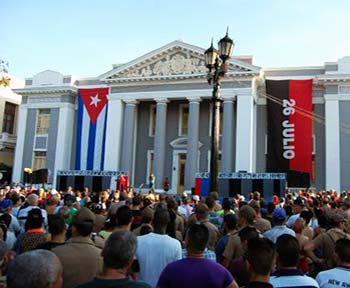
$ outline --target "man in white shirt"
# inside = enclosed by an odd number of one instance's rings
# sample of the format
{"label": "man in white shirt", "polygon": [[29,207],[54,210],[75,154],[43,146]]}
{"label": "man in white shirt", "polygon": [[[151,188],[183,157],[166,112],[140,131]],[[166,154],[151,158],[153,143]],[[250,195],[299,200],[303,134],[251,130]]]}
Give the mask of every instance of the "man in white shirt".
{"label": "man in white shirt", "polygon": [[146,235],[137,237],[137,246],[136,257],[139,263],[140,269],[138,276],[138,280],[143,281],[154,287],[155,287],[162,271],[169,263],[182,258],[182,252],[181,245],[179,241],[165,234],[167,225],[170,219],[168,210],[163,208],[157,208],[154,214],[153,227],[154,225],[154,232]]}
{"label": "man in white shirt", "polygon": [[41,213],[44,219],[44,224],[46,228],[48,224],[47,216],[47,212],[43,209],[41,209],[38,207],[39,199],[38,195],[31,193],[27,198],[28,207],[24,208],[19,210],[17,218],[18,218],[21,227],[24,231],[24,225],[27,219],[28,213],[30,211],[33,209],[40,209],[41,211]]}
{"label": "man in white shirt", "polygon": [[335,246],[335,261],[338,266],[332,269],[321,272],[317,275],[316,280],[321,288],[350,287],[350,239],[340,238],[342,239],[337,240]]}

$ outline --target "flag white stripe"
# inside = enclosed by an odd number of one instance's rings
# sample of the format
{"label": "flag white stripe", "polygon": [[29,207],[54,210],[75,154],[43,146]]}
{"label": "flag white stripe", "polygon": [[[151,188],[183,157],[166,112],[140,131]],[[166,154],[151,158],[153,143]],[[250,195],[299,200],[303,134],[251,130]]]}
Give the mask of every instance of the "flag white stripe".
{"label": "flag white stripe", "polygon": [[86,170],[87,168],[87,163],[88,145],[89,134],[90,122],[90,118],[86,109],[85,106],[84,106],[82,126],[82,130],[81,153],[81,170]]}
{"label": "flag white stripe", "polygon": [[105,121],[106,105],[101,111],[96,122],[96,129],[95,146],[94,159],[93,170],[101,170],[102,152],[103,141],[104,123]]}

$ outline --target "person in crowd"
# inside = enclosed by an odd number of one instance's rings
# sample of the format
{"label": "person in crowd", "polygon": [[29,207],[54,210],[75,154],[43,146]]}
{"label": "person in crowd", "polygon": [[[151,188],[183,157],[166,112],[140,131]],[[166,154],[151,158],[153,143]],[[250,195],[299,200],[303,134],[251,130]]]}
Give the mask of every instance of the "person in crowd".
{"label": "person in crowd", "polygon": [[223,253],[228,242],[230,235],[232,235],[237,232],[237,218],[235,214],[233,213],[228,213],[223,217],[224,225],[223,230],[224,234],[217,242],[215,246],[215,251],[217,262],[222,263],[223,257]]}
{"label": "person in crowd", "polygon": [[133,230],[137,228],[143,223],[142,220],[142,199],[141,195],[135,195],[135,196],[132,200],[132,205],[131,209],[133,218],[133,221],[131,226],[131,230]]}
{"label": "person in crowd", "polygon": [[267,231],[263,234],[264,237],[270,240],[274,243],[276,243],[278,237],[284,234],[288,234],[294,236],[295,236],[295,232],[291,229],[286,226],[285,223],[287,215],[285,209],[281,207],[276,207],[273,213],[273,221],[275,225],[271,230]]}
{"label": "person in crowd", "polygon": [[27,217],[25,224],[25,232],[19,235],[17,241],[16,246],[16,250],[18,254],[26,252],[35,249],[39,245],[46,242],[48,238],[43,227],[43,222],[44,220],[40,209],[33,209],[28,212]]}
{"label": "person in crowd", "polygon": [[56,213],[58,205],[59,205],[59,199],[56,195],[58,194],[56,194],[50,197],[51,198],[46,199],[46,202],[45,209],[47,213],[47,215],[52,215]]}
{"label": "person in crowd", "polygon": [[317,275],[316,280],[320,288],[329,288],[346,287],[350,287],[350,240],[342,238],[336,241],[335,246],[334,262],[336,263],[336,267],[332,269],[321,272]]}
{"label": "person in crowd", "polygon": [[132,223],[133,220],[132,211],[129,206],[125,205],[119,208],[116,213],[116,218],[117,226],[115,230],[130,230]]}
{"label": "person in crowd", "polygon": [[146,207],[144,207],[141,213],[142,213],[142,224],[137,228],[133,230],[134,235],[136,236],[140,236],[140,232],[143,226],[146,225],[151,225],[151,224],[153,221],[153,210],[148,206]]}
{"label": "person in crowd", "polygon": [[300,216],[301,211],[304,209],[306,202],[305,204],[305,199],[301,197],[299,197],[295,199],[293,203],[293,215],[289,217],[288,221],[287,222],[287,226],[290,228],[292,228],[295,222]]}
{"label": "person in crowd", "polygon": [[186,240],[185,240],[188,253],[186,258],[171,263],[167,265],[160,275],[157,287],[161,288],[182,287],[184,288],[189,287],[194,288],[199,287],[203,288],[207,287],[228,288],[239,287],[230,274],[225,268],[211,260],[205,258],[205,250],[209,240],[209,230],[204,224],[198,223],[190,226],[186,234]]}
{"label": "person in crowd", "polygon": [[223,217],[228,214],[235,214],[235,212],[233,208],[233,204],[231,200],[228,198],[224,198],[223,201],[222,205],[222,209],[217,211],[218,215],[222,217]]}
{"label": "person in crowd", "polygon": [[[253,201],[250,201],[249,205],[255,210],[257,218],[256,219],[256,223],[255,221],[254,227],[259,230],[262,234],[267,231],[271,229],[271,223],[267,220],[261,217],[261,207],[260,203],[262,202],[255,200],[251,200]],[[260,195],[258,196],[255,197],[259,199],[260,199]],[[259,191],[258,193],[260,194]]]}
{"label": "person in crowd", "polygon": [[[335,242],[339,239],[343,238],[350,239],[350,235],[344,232],[347,228],[348,223],[344,213],[340,210],[337,211],[333,210],[334,211],[329,211],[327,216],[331,227],[330,229],[314,238],[312,242],[304,249],[308,250],[309,254],[308,254],[311,259],[320,266],[320,269],[325,270],[330,269],[335,267],[333,256],[335,246]],[[319,253],[313,253],[314,250]]]}
{"label": "person in crowd", "polygon": [[208,249],[212,250],[213,252],[215,249],[215,245],[220,236],[220,232],[219,230],[213,223],[209,222],[208,216],[208,212],[209,210],[206,204],[202,203],[200,203],[196,206],[195,210],[195,214],[193,218],[188,221],[188,225],[190,225],[197,221],[201,222],[202,223],[208,228],[210,237],[209,235]]}
{"label": "person in crowd", "polygon": [[13,256],[9,251],[8,247],[7,249],[7,244],[2,240],[0,240],[0,287],[2,288],[6,287],[6,273],[8,264]]}
{"label": "person in crowd", "polygon": [[294,230],[296,239],[298,240],[300,252],[299,250],[299,260],[297,266],[297,268],[306,274],[309,270],[308,260],[309,261],[307,250],[306,252],[305,248],[309,245],[310,240],[306,236],[302,234],[304,230],[305,224],[305,219],[301,217],[296,220],[294,224],[293,229]]}
{"label": "person in crowd", "polygon": [[93,232],[98,233],[102,230],[105,224],[106,218],[106,217],[107,216],[103,215],[103,211],[104,211],[101,204],[93,203],[92,202],[89,208],[90,209],[94,212],[96,218],[95,220],[95,224],[93,230]]}
{"label": "person in crowd", "polygon": [[249,283],[245,288],[274,288],[270,283],[270,274],[273,267],[275,263],[275,248],[273,243],[269,239],[257,237],[248,241],[246,256],[247,261],[248,265],[248,270],[251,275]]}
{"label": "person in crowd", "polygon": [[188,219],[193,212],[193,208],[190,204],[191,201],[189,197],[184,197],[183,196],[182,201],[183,204],[178,207],[178,210],[179,214],[184,216],[186,220]]}
{"label": "person in crowd", "polygon": [[72,220],[72,238],[68,240],[66,244],[55,247],[52,251],[58,256],[63,266],[63,287],[66,288],[75,287],[86,282],[101,272],[102,268],[102,264],[101,249],[97,248],[90,237],[92,232],[95,220],[95,214],[87,208],[83,207],[75,214]]}
{"label": "person in crowd", "polygon": [[50,241],[40,244],[35,248],[37,249],[51,250],[54,248],[58,246],[63,245],[65,244],[65,240],[66,226],[64,217],[60,214],[50,215],[48,220],[49,228],[49,232],[51,236],[51,237]]}
{"label": "person in crowd", "polygon": [[[243,255],[243,249],[239,235],[237,233],[230,236],[226,247],[223,253],[224,258],[222,263],[225,267],[229,267],[230,264],[232,260],[236,259]],[[256,213],[254,209],[250,206],[248,205],[244,205],[239,209],[238,216],[238,224],[240,229],[241,229],[247,226],[254,226],[256,219]]]}
{"label": "person in crowd", "polygon": [[254,227],[248,226],[246,226],[240,230],[238,234],[240,238],[241,244],[243,248],[244,252],[244,254],[238,258],[232,261],[228,269],[235,279],[240,287],[248,285],[250,277],[250,273],[248,270],[248,264],[246,256],[247,247],[248,243],[250,240],[255,238],[260,237],[259,231]]}
{"label": "person in crowd", "polygon": [[160,274],[167,264],[176,260],[181,259],[182,253],[181,245],[179,241],[166,235],[166,228],[170,219],[168,210],[163,208],[159,208],[155,210],[153,223],[154,231],[146,235],[137,237],[138,247],[137,245],[136,257],[139,263],[140,271],[138,275],[138,279],[147,283],[153,287],[155,287],[157,283]]}
{"label": "person in crowd", "polygon": [[277,265],[278,269],[271,275],[270,282],[274,288],[295,287],[308,287],[313,288],[319,287],[316,281],[312,278],[303,274],[297,267],[299,259],[299,253],[300,249],[298,240],[293,236],[286,234],[280,236],[277,240],[276,244],[277,260]]}
{"label": "person in crowd", "polygon": [[10,220],[8,226],[8,230],[15,234],[17,234],[21,231],[20,226],[16,216],[15,217],[12,213],[13,204],[12,200],[6,199],[5,199],[0,202],[0,215],[5,214],[9,215],[10,216]]}
{"label": "person in crowd", "polygon": [[314,231],[312,227],[310,227],[311,220],[313,216],[313,213],[309,210],[303,210],[300,214],[300,218],[301,218],[305,220],[304,230],[303,228],[302,234],[308,238],[310,242],[314,237]]}
{"label": "person in crowd", "polygon": [[10,263],[7,274],[7,288],[62,288],[62,266],[57,256],[50,251],[44,250],[34,250],[22,254],[18,256]]}
{"label": "person in crowd", "polygon": [[21,230],[24,230],[24,226],[26,222],[28,215],[29,211],[30,211],[33,209],[40,209],[42,217],[44,220],[44,225],[46,228],[48,223],[47,216],[47,212],[43,209],[41,209],[38,207],[39,203],[39,196],[33,193],[27,197],[27,201],[26,201],[28,205],[27,207],[19,210],[18,213],[17,217],[19,221],[19,223],[23,229]]}
{"label": "person in crowd", "polygon": [[116,214],[110,214],[107,218],[105,222],[104,228],[97,234],[100,237],[105,240],[109,239],[108,238],[115,230],[117,226],[117,218]]}
{"label": "person in crowd", "polygon": [[216,203],[214,197],[210,196],[206,198],[205,202],[208,207],[208,218],[209,222],[215,225],[218,229],[219,230],[221,230],[223,222],[223,218],[219,216],[219,214],[215,211]]}
{"label": "person in crowd", "polygon": [[133,233],[127,230],[119,230],[112,233],[106,242],[102,252],[103,258],[103,269],[102,273],[89,282],[80,285],[76,288],[92,288],[105,287],[122,288],[126,287],[139,288],[148,288],[152,287],[145,283],[132,281],[128,276],[134,261],[134,255],[135,257],[137,243],[136,238]]}

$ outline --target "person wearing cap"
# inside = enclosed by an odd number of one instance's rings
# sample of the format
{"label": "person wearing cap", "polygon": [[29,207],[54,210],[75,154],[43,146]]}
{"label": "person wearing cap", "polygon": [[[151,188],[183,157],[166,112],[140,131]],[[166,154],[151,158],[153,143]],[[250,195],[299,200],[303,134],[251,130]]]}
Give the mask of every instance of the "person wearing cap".
{"label": "person wearing cap", "polygon": [[274,243],[276,243],[278,237],[284,234],[288,234],[295,237],[295,233],[292,229],[288,228],[285,224],[286,217],[287,217],[285,209],[281,207],[277,207],[274,211],[273,216],[273,221],[275,225],[271,230],[267,231],[263,234],[264,237],[270,240]]}
{"label": "person wearing cap", "polygon": [[101,251],[90,238],[95,221],[95,214],[87,208],[84,207],[77,211],[72,220],[72,237],[63,245],[56,247],[52,250],[59,258],[63,266],[63,287],[66,288],[75,287],[88,281],[100,273],[102,269],[102,262]]}
{"label": "person wearing cap", "polygon": [[266,219],[262,218],[261,213],[261,208],[260,204],[261,202],[256,201],[258,200],[251,200],[249,204],[255,211],[257,216],[256,223],[255,221],[254,227],[260,231],[262,233],[263,233],[271,229],[271,222]]}
{"label": "person wearing cap", "polygon": [[[326,269],[330,269],[335,267],[335,263],[333,258],[333,254],[335,246],[336,241],[341,238],[350,239],[350,234],[344,232],[347,228],[347,220],[344,212],[340,210],[333,210],[328,212],[328,217],[331,228],[325,232],[320,234],[307,246],[305,248],[308,252],[308,256],[324,270]],[[315,250],[320,251],[321,258],[316,256],[313,252]]]}
{"label": "person wearing cap", "polygon": [[292,228],[295,222],[300,216],[301,211],[304,209],[305,205],[305,199],[301,197],[299,197],[295,199],[293,203],[293,215],[289,218],[287,222],[287,226],[290,228]]}
{"label": "person wearing cap", "polygon": [[[231,261],[238,258],[243,255],[244,251],[239,235],[236,233],[230,236],[227,245],[223,253],[224,258],[222,263],[225,267],[229,267]],[[256,219],[256,213],[254,209],[250,206],[246,204],[241,207],[238,213],[238,224],[241,229],[247,226],[254,226]]]}
{"label": "person wearing cap", "polygon": [[8,199],[5,199],[0,202],[0,215],[6,214],[10,216],[11,218],[10,223],[8,226],[8,230],[16,234],[20,232],[20,227],[19,223],[17,219],[12,213],[13,202],[12,201]]}

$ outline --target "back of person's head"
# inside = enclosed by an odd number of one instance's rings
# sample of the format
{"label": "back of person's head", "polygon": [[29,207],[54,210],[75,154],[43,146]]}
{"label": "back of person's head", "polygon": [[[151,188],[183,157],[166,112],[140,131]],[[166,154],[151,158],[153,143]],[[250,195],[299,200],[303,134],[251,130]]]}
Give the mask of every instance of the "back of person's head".
{"label": "back of person's head", "polygon": [[202,203],[198,203],[198,204],[195,209],[195,213],[198,220],[201,220],[207,218],[208,214],[208,206],[206,204]]}
{"label": "back of person's head", "polygon": [[25,224],[25,230],[34,229],[42,227],[43,223],[44,220],[40,209],[36,208],[32,208],[28,213],[28,215]]}
{"label": "back of person's head", "polygon": [[116,213],[117,224],[118,226],[122,226],[130,224],[132,220],[132,212],[129,206],[126,205],[119,207]]}
{"label": "back of person's head", "polygon": [[61,287],[62,283],[62,266],[57,256],[53,252],[46,250],[35,250],[28,252],[26,252],[18,256],[10,263],[7,275],[7,288],[46,288],[55,285],[54,287]]}
{"label": "back of person's head", "polygon": [[255,238],[259,237],[259,233],[255,227],[247,226],[240,230],[238,234],[242,242],[243,241],[248,241],[254,238]]}
{"label": "back of person's head", "polygon": [[192,225],[188,228],[186,235],[186,246],[188,251],[195,252],[203,252],[205,249],[208,243],[209,239],[209,231],[207,227],[203,224],[201,224],[197,223]]}
{"label": "back of person's head", "polygon": [[60,234],[64,233],[66,229],[64,216],[60,214],[53,214],[55,215],[50,215],[48,219],[49,231],[52,236],[60,235]]}
{"label": "back of person's head", "polygon": [[208,196],[205,201],[205,204],[209,207],[207,208],[212,209],[214,208],[216,203],[214,197],[210,196]]}
{"label": "back of person's head", "polygon": [[213,191],[209,193],[211,194],[209,196],[213,198],[214,198],[215,201],[218,201],[219,200],[219,196],[217,191]]}
{"label": "back of person's head", "polygon": [[123,192],[120,192],[119,199],[119,201],[124,201],[128,199],[128,197],[127,193]]}
{"label": "back of person's head", "polygon": [[232,209],[233,204],[230,200],[229,198],[224,198],[223,201],[222,206],[223,210],[228,210]]}
{"label": "back of person's head", "polygon": [[177,204],[176,200],[172,197],[168,197],[170,198],[167,198],[167,208],[170,210],[176,209],[177,205]]}
{"label": "back of person's head", "polygon": [[236,229],[237,225],[237,218],[235,214],[229,213],[228,214],[224,216],[224,222],[226,225],[227,229],[232,230]]}
{"label": "back of person's head", "polygon": [[262,275],[266,276],[270,274],[274,263],[275,255],[275,248],[273,242],[268,239],[264,238],[257,237],[252,239],[248,241],[246,256],[251,268],[252,272],[256,275]]}
{"label": "back of person's head", "polygon": [[309,225],[311,218],[312,220],[313,214],[311,211],[307,210],[303,210],[300,214],[300,217],[304,219],[305,220],[305,224],[308,225]]}
{"label": "back of person's head", "polygon": [[151,223],[153,220],[154,214],[153,210],[149,207],[145,207],[142,211],[141,213],[143,218],[142,217],[142,222],[145,223]]}
{"label": "back of person's head", "polygon": [[140,236],[142,236],[150,233],[153,232],[153,227],[149,224],[143,224],[141,227],[140,232]]}
{"label": "back of person's head", "polygon": [[254,209],[257,214],[261,213],[260,212],[260,205],[258,201],[257,200],[254,200],[250,201],[249,205]]}
{"label": "back of person's head", "polygon": [[272,214],[274,212],[275,208],[276,207],[274,203],[271,202],[267,204],[267,212],[268,214]]}
{"label": "back of person's head", "polygon": [[299,243],[297,239],[295,237],[288,234],[284,234],[277,238],[276,245],[276,251],[278,256],[278,260],[280,267],[296,267],[299,257]]}
{"label": "back of person's head", "polygon": [[76,230],[79,235],[84,237],[89,236],[92,232],[95,222],[95,215],[92,211],[85,207],[83,207],[74,214],[72,221],[72,225]]}
{"label": "back of person's head", "polygon": [[335,252],[341,262],[346,263],[350,263],[350,240],[345,238],[340,238],[342,239],[337,240],[335,244]]}
{"label": "back of person's head", "polygon": [[34,193],[30,194],[27,198],[27,202],[29,206],[38,206],[38,204],[39,198],[37,194]]}
{"label": "back of person's head", "polygon": [[132,202],[133,206],[137,206],[141,205],[142,201],[142,199],[141,195],[136,195],[132,200]]}
{"label": "back of person's head", "polygon": [[16,193],[15,193],[11,196],[11,200],[13,203],[13,205],[16,205],[18,202],[22,201],[21,200],[20,196]]}
{"label": "back of person's head", "polygon": [[254,209],[250,206],[248,205],[243,205],[239,210],[239,218],[244,219],[244,220],[246,223],[246,225],[253,225],[256,219],[256,213]]}
{"label": "back of person's head", "polygon": [[158,228],[165,229],[167,226],[170,220],[170,217],[169,212],[167,209],[163,208],[157,208],[154,214],[153,225]]}
{"label": "back of person's head", "polygon": [[103,252],[103,260],[105,268],[115,269],[119,269],[126,268],[132,261],[136,251],[136,246],[137,244],[135,235],[132,232],[123,230],[113,232],[107,240],[104,247]]}

